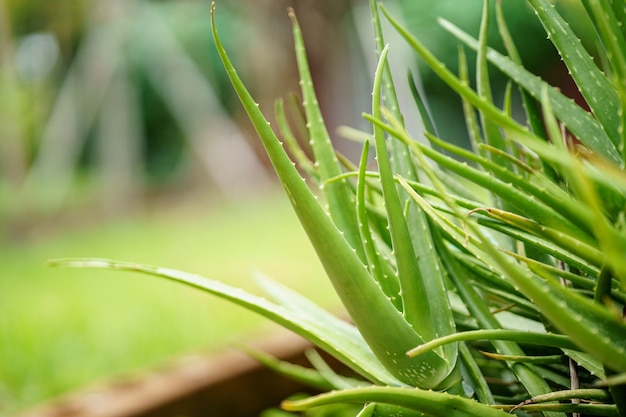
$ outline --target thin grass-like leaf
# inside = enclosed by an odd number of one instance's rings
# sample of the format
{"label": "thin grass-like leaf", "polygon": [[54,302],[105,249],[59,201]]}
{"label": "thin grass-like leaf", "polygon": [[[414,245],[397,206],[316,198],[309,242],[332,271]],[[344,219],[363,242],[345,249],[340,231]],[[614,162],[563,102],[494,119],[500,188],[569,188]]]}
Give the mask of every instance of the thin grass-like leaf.
{"label": "thin grass-like leaf", "polygon": [[[476,75],[476,87],[479,97],[486,102],[494,103],[491,90],[487,58],[486,59],[488,33],[490,18],[490,0],[483,0],[483,8],[481,22],[479,32],[479,44],[477,52],[476,63],[477,72]],[[480,112],[481,124],[485,141],[489,145],[502,151],[506,151],[506,146],[498,125],[490,118],[481,111]],[[507,159],[495,154],[491,154],[492,161],[496,164],[501,166],[507,170],[511,169],[510,163]]]}
{"label": "thin grass-like leaf", "polygon": [[326,381],[332,385],[334,389],[344,389],[371,385],[371,384],[360,379],[349,378],[338,374],[324,359],[315,349],[310,349],[305,351],[305,355],[318,374]]}
{"label": "thin grass-like leaf", "polygon": [[309,177],[317,178],[317,170],[312,162],[300,146],[288,123],[284,108],[284,104],[282,99],[275,100],[275,113],[278,126],[282,137],[288,149],[298,165],[306,172]]}
{"label": "thin grass-like leaf", "polygon": [[[482,301],[479,295],[463,278],[463,274],[455,260],[449,255],[445,246],[440,245],[439,252],[446,263],[446,267],[449,272],[449,276],[458,292],[471,314],[477,321],[481,329],[494,329],[494,331],[506,331],[501,329],[501,324]],[[541,378],[530,368],[524,364],[513,362],[507,362],[507,364],[516,375],[529,392],[536,394],[548,392],[549,388]],[[521,356],[526,355],[518,344],[512,342],[519,342],[519,340],[509,340],[498,339],[490,341],[499,354]],[[406,353],[410,356],[414,355],[415,349]],[[457,333],[454,335],[466,334],[466,332]]]}
{"label": "thin grass-like leaf", "polygon": [[[564,222],[573,223],[577,228],[569,227],[574,235],[582,241],[591,242],[590,236],[580,232],[590,230],[590,223],[591,215],[586,207],[582,206],[566,192],[539,172],[521,162],[515,164],[531,175],[525,177],[520,175],[460,147],[445,142],[435,137],[428,135],[429,139],[443,149],[457,155],[466,160],[474,162],[484,167],[491,172],[500,180],[514,186],[526,196],[523,201],[518,201],[517,205],[513,200],[509,204],[524,212],[533,203],[527,204],[529,200],[537,199],[553,209],[552,214],[561,213],[565,218],[552,218],[542,209],[534,213],[542,217],[532,217],[543,224],[554,226],[564,230]],[[438,156],[432,151],[428,151],[428,155]],[[508,199],[498,194],[501,198]]]}
{"label": "thin grass-like leaf", "polygon": [[474,357],[465,343],[459,343],[459,349],[462,366],[462,371],[465,376],[464,381],[472,386],[472,388],[475,392],[476,397],[481,403],[488,404],[495,404],[495,399],[481,370]]}
{"label": "thin grass-like leaf", "polygon": [[[480,145],[484,143],[480,129],[478,119],[474,108],[465,98],[461,96],[462,103],[465,119],[465,123],[467,128],[470,141],[472,148],[475,152],[481,152]],[[458,52],[459,78],[461,82],[468,86],[469,86],[469,72],[465,50],[459,45]]]}
{"label": "thin grass-like leaf", "polygon": [[416,389],[408,389],[384,387],[367,387],[333,392],[295,401],[284,401],[282,405],[288,411],[300,411],[323,405],[342,403],[364,403],[372,401],[378,403],[391,404],[422,412],[432,417],[505,417],[510,415],[505,412],[463,397],[458,395],[451,395],[446,393]]}
{"label": "thin grass-like leaf", "polygon": [[[496,5],[496,18],[500,35],[510,59],[518,65],[522,65],[522,61],[517,48],[506,23],[502,8],[502,0],[497,0]],[[521,98],[531,131],[541,138],[546,138],[542,122],[542,120],[537,103],[527,91],[520,87]]]}
{"label": "thin grass-like leaf", "polygon": [[498,408],[505,410],[510,410],[514,409],[523,412],[547,412],[549,411],[575,414],[589,416],[593,415],[597,416],[614,417],[621,417],[621,416],[615,405],[603,404],[571,404],[563,403],[561,404],[532,404],[521,406],[517,408],[510,406],[499,406]]}
{"label": "thin grass-like leaf", "polygon": [[491,340],[503,340],[521,343],[555,347],[569,349],[579,349],[567,336],[554,334],[540,333],[534,333],[523,331],[496,329],[488,330],[483,329],[474,331],[460,332],[437,339],[411,349],[407,354],[413,357],[420,355],[447,343],[462,341]]}
{"label": "thin grass-like leaf", "polygon": [[281,375],[310,387],[320,390],[330,390],[338,388],[337,384],[332,383],[317,370],[294,364],[290,362],[283,361],[258,349],[242,344],[238,348],[260,363],[264,366]]}
{"label": "thin grass-like leaf", "polygon": [[[553,210],[528,194],[516,188],[509,182],[502,181],[487,173],[471,167],[466,163],[460,162],[412,140],[406,133],[387,124],[381,123],[378,119],[365,116],[371,122],[380,126],[395,137],[405,142],[416,152],[422,153],[438,164],[483,187],[490,190],[504,200],[516,207],[521,212],[543,224],[559,227],[564,230],[568,230],[572,235],[588,241],[589,237],[579,229],[564,218],[560,213]],[[524,179],[520,178],[515,182],[527,187]],[[444,142],[437,140],[438,144],[444,144]],[[431,137],[431,141],[437,139]]]}

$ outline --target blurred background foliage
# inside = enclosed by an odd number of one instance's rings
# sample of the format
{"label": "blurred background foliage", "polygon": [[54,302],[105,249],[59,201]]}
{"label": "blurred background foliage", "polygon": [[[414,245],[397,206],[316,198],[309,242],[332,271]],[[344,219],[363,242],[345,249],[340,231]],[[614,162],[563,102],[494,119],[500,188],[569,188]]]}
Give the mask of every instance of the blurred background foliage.
{"label": "blurred background foliage", "polygon": [[[329,286],[319,285],[322,272],[282,197],[274,192],[272,174],[220,66],[210,35],[209,4],[206,0],[58,0],[0,0],[0,415],[14,412],[111,374],[140,369],[177,354],[219,345],[231,332],[248,329],[257,322],[247,315],[166,283],[138,281],[104,273],[52,271],[42,265],[47,258],[65,256],[107,256],[169,266],[243,283],[251,264],[328,304],[334,303]],[[219,30],[239,71],[265,112],[271,115],[274,99],[298,88],[287,9],[294,6],[303,29],[319,99],[333,138],[338,125],[366,127],[359,114],[369,111],[371,75],[375,64],[367,0],[217,0]],[[481,0],[399,0],[387,2],[415,34],[454,70],[458,46],[436,23],[441,15],[469,32],[477,34],[482,4]],[[504,9],[526,66],[568,91],[568,76],[524,0],[506,0]],[[406,79],[406,67],[419,72],[435,118],[448,128],[441,137],[461,144],[466,140],[459,102],[397,42],[390,38],[397,79]],[[586,30],[575,0],[562,0],[557,4],[582,31]],[[502,96],[503,81],[494,73],[494,87]],[[500,47],[497,31],[493,26],[490,45]],[[341,143],[340,148],[348,155],[359,150]]]}

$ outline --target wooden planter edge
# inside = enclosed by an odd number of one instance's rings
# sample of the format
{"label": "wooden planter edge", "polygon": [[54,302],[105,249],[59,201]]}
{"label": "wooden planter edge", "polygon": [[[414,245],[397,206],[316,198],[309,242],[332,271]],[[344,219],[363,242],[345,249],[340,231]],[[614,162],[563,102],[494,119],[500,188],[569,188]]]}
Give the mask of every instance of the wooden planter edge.
{"label": "wooden planter edge", "polygon": [[[175,417],[179,416],[194,417],[198,416],[207,417],[217,416],[244,417],[258,416],[261,411],[278,404],[286,397],[297,392],[310,391],[307,387],[279,375],[261,365],[241,351],[229,350],[213,355],[184,357],[165,369],[153,371],[136,378],[115,380],[105,385],[92,387],[72,393],[23,413],[18,417]],[[250,344],[254,347],[281,359],[300,364],[306,363],[304,352],[312,346],[309,342],[291,332],[280,331]]]}

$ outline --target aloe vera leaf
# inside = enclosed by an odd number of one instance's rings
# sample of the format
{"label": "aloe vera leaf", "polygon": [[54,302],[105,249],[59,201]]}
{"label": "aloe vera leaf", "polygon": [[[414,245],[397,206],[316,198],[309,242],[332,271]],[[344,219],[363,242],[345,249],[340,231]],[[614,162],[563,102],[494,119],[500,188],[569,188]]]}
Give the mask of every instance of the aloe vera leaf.
{"label": "aloe vera leaf", "polygon": [[[388,61],[386,59],[381,60],[382,55],[385,48],[385,43],[376,0],[370,0],[370,7],[375,36],[376,51],[382,63],[380,89],[382,90],[381,99],[387,109],[404,125],[404,119],[399,104],[393,79]],[[394,171],[410,179],[417,180],[417,174],[411,161],[408,149],[405,144],[392,140],[389,144],[389,148]]]}
{"label": "aloe vera leaf", "polygon": [[[479,32],[479,41],[476,60],[476,86],[477,92],[480,98],[487,102],[493,103],[493,99],[490,85],[490,81],[488,69],[488,63],[486,58],[488,33],[490,18],[490,0],[483,0],[483,8],[481,22]],[[498,125],[489,117],[480,110],[480,119],[486,144],[503,151],[506,150],[505,142]],[[491,158],[494,163],[501,166],[506,169],[511,170],[510,162],[501,156],[492,154]]]}
{"label": "aloe vera leaf", "polygon": [[432,417],[473,417],[477,416],[488,417],[506,417],[508,413],[457,395],[453,395],[443,392],[427,391],[419,389],[408,389],[385,387],[365,387],[333,392],[295,401],[284,401],[282,407],[289,411],[299,411],[322,405],[350,402],[362,403],[371,402],[391,404],[422,412]]}
{"label": "aloe vera leaf", "polygon": [[[523,106],[527,119],[528,124],[532,132],[537,136],[547,141],[547,137],[537,100],[534,99],[530,93],[520,86],[518,86]],[[496,1],[496,18],[500,35],[506,50],[511,60],[518,65],[523,66],[522,61],[516,46],[508,28],[504,15],[502,5],[502,0]],[[554,181],[557,176],[553,168],[542,159],[541,164],[542,170],[547,177]]]}
{"label": "aloe vera leaf", "polygon": [[563,362],[564,355],[555,355],[535,356],[519,355],[521,356],[513,355],[505,355],[494,353],[481,351],[482,354],[492,359],[504,361],[509,361],[541,365],[552,364],[558,364]]}
{"label": "aloe vera leaf", "polygon": [[[488,226],[489,228],[506,234],[528,245],[534,249],[541,251],[588,275],[594,277],[599,276],[600,268],[595,266],[563,249],[549,242],[534,235],[521,231],[518,229],[509,227],[500,223],[488,223],[483,220],[478,220],[479,224]],[[509,253],[507,250],[503,253]]]}
{"label": "aloe vera leaf", "polygon": [[[425,266],[432,268],[427,271],[431,275],[426,275],[425,271],[420,270],[420,266],[425,265],[424,261],[416,262],[415,251],[403,211],[387,154],[387,150],[384,132],[380,127],[374,126],[374,137],[385,206],[388,213],[388,218],[394,253],[397,264],[397,271],[403,303],[402,314],[423,340],[429,340],[440,334],[448,334],[454,331],[454,323],[450,310],[441,272],[435,261]],[[372,108],[374,117],[382,118],[381,105],[381,85],[384,66],[388,49],[382,51],[375,75]],[[455,346],[449,346],[453,349],[445,349],[439,352],[442,358],[442,366],[447,374],[455,367],[457,351]],[[428,240],[427,236],[428,230],[421,229],[421,235]],[[432,249],[427,256],[432,258],[435,254]]]}
{"label": "aloe vera leaf", "polygon": [[[478,332],[490,332],[488,331],[500,332],[507,331],[500,329],[501,324],[491,312],[488,307],[476,292],[463,278],[463,273],[456,262],[449,254],[446,247],[440,242],[438,246],[438,252],[444,261],[450,277],[457,291],[463,300],[470,313],[476,320],[482,330],[478,330]],[[518,378],[522,384],[531,395],[536,395],[550,391],[549,387],[542,378],[537,375],[531,368],[524,364],[513,362],[507,362],[507,365]],[[499,353],[507,355],[524,355],[523,351],[515,342],[520,340],[506,340],[490,338],[492,344]],[[417,350],[408,351],[407,355],[412,356]],[[463,335],[467,336],[467,332],[461,332],[454,335]]]}
{"label": "aloe vera leaf", "polygon": [[479,402],[485,404],[495,404],[495,400],[487,382],[478,364],[465,343],[459,343],[459,350],[462,367],[462,373],[464,376],[464,382],[469,383],[472,387]]}
{"label": "aloe vera leaf", "polygon": [[278,374],[285,376],[290,379],[316,389],[326,391],[338,388],[337,384],[332,383],[316,369],[313,369],[281,360],[258,349],[246,345],[236,346],[255,360]]}
{"label": "aloe vera leaf", "polygon": [[[289,14],[292,21],[293,33],[296,55],[300,78],[300,82],[310,139],[321,182],[341,174],[341,170],[320,109],[313,84],[301,31],[295,14],[291,10]],[[321,188],[327,200],[327,208],[333,220],[344,234],[347,241],[357,252],[360,259],[364,260],[364,250],[361,243],[354,211],[348,209],[354,206],[354,196],[348,184],[342,180]]]}
{"label": "aloe vera leaf", "polygon": [[[303,138],[303,145],[310,145],[310,138],[309,131],[307,127],[307,121],[305,112],[302,101],[299,95],[295,91],[291,91],[288,95],[288,107],[293,118],[294,126],[299,137]],[[312,150],[310,148],[306,148],[306,153],[312,153]]]}
{"label": "aloe vera leaf", "polygon": [[387,48],[385,44],[380,18],[378,11],[378,3],[374,0],[370,0],[370,9],[372,17],[372,23],[374,27],[374,31],[376,52],[379,58],[382,63],[381,86],[384,92],[383,95],[385,98],[385,104],[398,119],[402,121],[403,116],[400,110],[395,87],[388,62],[386,60],[382,60],[383,50]]}
{"label": "aloe vera leaf", "polygon": [[[556,88],[549,86],[548,92],[550,101],[556,115],[581,142],[591,150],[619,165],[623,162],[622,157],[609,138],[598,121],[582,108],[559,92]],[[539,78],[518,64],[493,49],[489,48],[487,54],[488,60],[516,83],[530,93],[535,99],[540,100],[542,88],[547,84]],[[470,48],[476,49],[478,44],[474,38],[447,20],[440,19],[441,26]],[[493,114],[499,123],[510,132],[516,132],[524,136],[531,136],[526,132],[515,127],[504,121],[500,115]],[[454,88],[473,100],[472,94],[456,86],[456,81],[449,80],[455,84],[448,84]],[[479,108],[481,103],[471,103]],[[482,107],[490,107],[483,103]],[[438,61],[434,60],[436,66]],[[443,72],[441,66],[439,70]]]}
{"label": "aloe vera leaf", "polygon": [[363,386],[368,386],[372,384],[361,379],[350,378],[337,374],[318,352],[316,349],[310,349],[305,352],[305,356],[318,373],[321,376],[332,385],[334,389],[345,389]]}
{"label": "aloe vera leaf", "polygon": [[484,211],[494,218],[519,229],[530,233],[538,237],[545,239],[598,267],[601,267],[605,260],[605,256],[603,252],[599,250],[594,246],[589,245],[558,230],[544,226],[534,221],[515,214],[494,208],[485,208]]}
{"label": "aloe vera leaf", "polygon": [[[469,180],[490,190],[504,200],[510,203],[527,216],[543,224],[559,227],[573,236],[589,241],[589,237],[560,214],[550,208],[526,192],[518,189],[510,182],[502,181],[485,172],[480,171],[467,165],[467,163],[460,162],[427,147],[411,139],[406,132],[382,122],[374,117],[370,117],[364,116],[373,123],[378,125],[392,135],[408,144],[416,152],[424,153],[428,158]],[[515,184],[522,184],[526,181],[521,177]],[[441,141],[437,143],[445,143]]]}
{"label": "aloe vera leaf", "polygon": [[[405,179],[406,182],[412,189],[421,194],[429,195],[437,198],[441,198],[439,192],[432,187],[428,185],[418,182],[407,180]],[[472,200],[452,194],[449,195],[454,201],[457,205],[465,209],[472,210],[477,208],[484,207],[485,203]]]}
{"label": "aloe vera leaf", "polygon": [[[623,290],[626,290],[626,262],[624,259],[624,249],[626,246],[626,236],[623,232],[616,229],[608,220],[604,214],[602,204],[590,180],[583,174],[581,168],[570,172],[569,178],[580,199],[586,202],[592,209],[595,215],[593,221],[594,230],[599,244],[599,248],[605,255],[605,260],[615,274],[621,282]],[[574,168],[577,162],[574,161]]]}
{"label": "aloe vera leaf", "polygon": [[626,7],[621,0],[608,0],[611,6],[614,14],[622,33],[622,37],[626,38],[626,28],[623,24],[619,24],[619,22],[626,22]]}
{"label": "aloe vera leaf", "polygon": [[567,413],[588,416],[592,415],[610,417],[622,417],[614,405],[600,404],[589,404],[583,403],[579,404],[565,403],[555,403],[553,404],[532,404],[522,405],[518,407],[509,405],[501,405],[493,406],[503,410],[512,410],[531,413],[538,412],[558,411],[563,413]]}
{"label": "aloe vera leaf", "polygon": [[[577,227],[576,236],[590,243],[590,236],[581,234],[578,230],[589,230],[591,217],[589,210],[583,207],[566,192],[548,179],[533,169],[531,179],[522,176],[462,148],[445,142],[438,138],[428,135],[429,139],[442,149],[455,154],[466,160],[475,162],[493,173],[502,181],[512,184],[527,194],[526,200],[533,196],[551,208],[557,213],[561,213],[572,223]],[[563,227],[563,218],[548,223],[548,218],[535,219],[547,225]],[[525,171],[531,168],[526,165],[522,165]],[[434,155],[434,151],[429,151],[428,155]]]}
{"label": "aloe vera leaf", "polygon": [[[571,282],[577,286],[589,290],[593,290],[597,284],[597,280],[583,276],[542,263],[515,253],[504,252],[527,264],[530,270],[543,277],[559,277]],[[609,281],[610,288],[609,295],[620,302],[626,305],[626,294],[619,291],[619,286],[614,279]],[[599,280],[602,273],[601,270],[597,270],[595,275]]]}
{"label": "aloe vera leaf", "polygon": [[409,87],[415,102],[422,121],[424,126],[424,130],[433,134],[437,134],[437,130],[428,107],[425,101],[422,97],[416,83],[415,78],[412,72],[408,70],[407,76]]}
{"label": "aloe vera leaf", "polygon": [[626,29],[623,24],[626,18],[626,9],[622,1],[610,0],[583,0],[582,2],[588,14],[591,18],[594,27],[606,52],[614,83],[618,90],[620,97],[621,111],[620,115],[621,119],[620,131],[621,135],[621,141],[620,145],[623,149],[625,138],[624,125],[626,118],[623,111],[626,91]]}
{"label": "aloe vera leaf", "polygon": [[[604,260],[621,281],[622,286],[626,288],[626,262],[623,258],[623,249],[626,245],[626,235],[615,229],[606,217],[604,208],[590,179],[585,176],[581,162],[574,158],[565,173],[569,180],[572,188],[580,201],[585,203],[593,212],[592,227],[599,244],[599,248],[605,256]],[[550,134],[554,137],[559,133],[556,119],[552,110],[551,104],[547,98],[545,88],[541,98],[545,116],[546,125]],[[567,155],[569,151],[561,141],[554,141],[556,148],[561,150],[563,154]]]}
{"label": "aloe vera leaf", "polygon": [[399,294],[400,289],[396,277],[385,267],[389,264],[381,261],[381,256],[373,239],[369,225],[369,221],[365,204],[365,189],[366,179],[365,177],[367,160],[369,148],[369,142],[365,142],[361,157],[357,185],[357,198],[356,202],[357,212],[357,217],[361,234],[361,238],[364,246],[369,270],[372,275],[399,311],[402,309],[402,301]]}
{"label": "aloe vera leaf", "polygon": [[[554,286],[547,282],[541,281],[527,271],[522,269],[505,257],[493,243],[488,240],[480,228],[473,221],[467,221],[467,227],[482,241],[482,247],[475,252],[477,257],[485,257],[490,265],[497,266],[504,275],[540,307],[545,316],[555,325],[570,336],[587,351],[603,361],[622,352],[622,356],[625,363],[626,357],[623,353],[626,349],[621,343],[626,342],[618,338],[623,331],[620,327],[626,327],[604,311],[589,303],[586,299],[567,292],[559,286]],[[439,189],[447,204],[457,212],[457,216],[462,216],[453,202],[448,199],[443,186],[432,169],[426,161],[425,156],[420,147],[416,147],[416,155],[421,165],[435,187]],[[522,381],[530,393],[542,393],[549,390],[542,378],[536,378],[534,372],[529,372]],[[604,337],[597,347],[592,342],[594,335]],[[564,308],[569,308],[568,315],[560,316]],[[622,363],[610,365],[617,368],[622,367]],[[581,308],[576,305],[582,301],[585,305]],[[578,331],[581,325],[586,326],[582,331]],[[599,329],[594,327],[598,323],[602,323]],[[579,313],[586,314],[582,317]]]}
{"label": "aloe vera leaf", "polygon": [[[539,109],[536,103],[537,103],[527,91],[522,88],[519,88],[528,123],[533,133],[542,138],[546,138]],[[505,20],[502,7],[502,1],[498,0],[496,3],[496,18],[500,35],[506,50],[511,60],[521,66],[522,62],[521,57],[516,47]]]}
{"label": "aloe vera leaf", "polygon": [[[565,334],[584,351],[590,353],[612,369],[619,372],[626,369],[626,340],[623,336],[626,332],[626,323],[605,309],[599,306],[592,301],[550,281],[539,280],[528,271],[521,268],[508,259],[488,242],[482,246],[494,263],[538,306],[548,321]],[[480,235],[480,230],[472,223],[468,221],[468,228],[472,229],[476,234]]]}
{"label": "aloe vera leaf", "polygon": [[[481,152],[480,144],[484,143],[480,129],[478,119],[474,108],[462,95],[461,97],[463,110],[468,133],[472,147],[477,152]],[[459,63],[459,78],[461,82],[468,86],[469,86],[469,73],[467,61],[467,57],[463,48],[460,45],[458,49]]]}
{"label": "aloe vera leaf", "polygon": [[[342,320],[339,320],[333,315],[297,292],[269,278],[260,272],[256,272],[254,275],[255,280],[262,290],[266,294],[280,306],[296,314],[314,317],[317,323],[334,323],[338,331],[344,331],[348,335],[355,330],[354,326]],[[346,380],[345,382],[354,385],[354,381]]]}
{"label": "aloe vera leaf", "polygon": [[[448,307],[443,275],[434,253],[429,227],[426,217],[419,207],[409,200],[406,210],[406,227],[397,223],[404,218],[400,213],[400,188],[395,191],[391,188],[397,185],[391,181],[392,171],[408,179],[417,181],[418,175],[412,162],[408,145],[400,141],[393,140],[388,143],[391,156],[391,164],[387,163],[388,157],[383,144],[383,135],[375,129],[376,147],[385,203],[389,216],[391,234],[394,239],[394,231],[398,233],[393,241],[393,246],[398,265],[398,273],[404,301],[403,311],[409,322],[416,325],[418,332],[428,339],[435,334],[446,334],[454,331],[454,320]],[[388,62],[383,56],[385,48],[378,9],[375,0],[370,0],[376,39],[376,47],[382,64],[380,81],[375,82],[373,98],[373,114],[380,116],[380,107],[383,101],[387,110],[403,125],[403,120]],[[442,354],[454,365],[457,352],[453,349]],[[416,319],[423,316],[425,320],[422,324],[417,324]],[[423,108],[423,104],[419,99],[418,108]],[[413,248],[413,255],[410,254],[409,248]],[[390,202],[389,198],[399,201]],[[417,288],[417,293],[411,288]]]}
{"label": "aloe vera leaf", "polygon": [[[374,126],[374,138],[383,196],[388,216],[389,228],[398,269],[397,273],[403,302],[401,311],[406,319],[424,339],[429,340],[434,337],[434,330],[430,324],[430,318],[428,314],[423,314],[424,309],[420,302],[407,302],[407,300],[426,300],[427,296],[424,289],[420,284],[422,280],[421,274],[414,259],[414,252],[412,243],[405,220],[403,211],[394,182],[383,130]],[[374,117],[382,117],[380,108],[381,104],[381,85],[388,47],[384,47],[380,55],[379,62],[375,74],[372,108]]]}
{"label": "aloe vera leaf", "polygon": [[520,134],[524,134],[529,135],[528,130],[516,122],[491,103],[483,99],[451,72],[447,69],[445,65],[439,60],[413,36],[395,19],[390,14],[382,3],[380,7],[387,19],[398,32],[428,65],[444,82],[472,105],[486,114],[495,122],[508,131],[518,132]]}
{"label": "aloe vera leaf", "polygon": [[[620,144],[619,126],[619,99],[615,87],[600,70],[567,23],[555,10],[554,5],[545,0],[529,0],[530,4],[536,12],[550,39],[557,49],[591,110],[602,126],[615,148]],[[611,29],[609,23],[603,18],[607,30]],[[616,34],[611,34],[610,38],[617,40]],[[605,7],[601,14],[606,15],[608,11]],[[602,31],[602,26],[598,27]],[[619,54],[623,56],[623,52]],[[626,72],[622,75],[626,76]]]}
{"label": "aloe vera leaf", "polygon": [[[421,343],[422,339],[398,311],[373,279],[351,245],[345,240],[343,234],[329,217],[299,174],[253,99],[239,78],[226,53],[219,38],[214,24],[213,33],[218,52],[231,81],[263,144],[278,176],[327,274],[347,311],[365,340],[388,371],[404,383],[420,386],[436,386],[448,372],[443,359],[435,354],[422,361],[411,361],[403,353],[412,345]],[[370,313],[376,311],[376,316]]]}
{"label": "aloe vera leaf", "polygon": [[568,336],[564,335],[543,333],[533,333],[525,331],[508,330],[500,329],[481,329],[481,330],[461,332],[441,337],[425,343],[410,350],[406,353],[412,357],[418,356],[440,346],[450,343],[464,341],[490,340],[491,341],[505,341],[561,348],[579,350],[580,348],[573,343]]}
{"label": "aloe vera leaf", "polygon": [[289,151],[299,166],[306,172],[309,177],[316,177],[317,175],[316,169],[313,162],[309,159],[304,151],[298,143],[288,123],[284,108],[284,104],[282,99],[277,99],[275,102],[275,113],[277,124],[283,139]]}
{"label": "aloe vera leaf", "polygon": [[141,264],[102,259],[58,259],[47,263],[52,266],[109,269],[143,273],[165,278],[197,288],[234,303],[259,314],[289,329],[311,341],[368,379],[381,383],[395,385],[404,385],[384,368],[355,328],[344,321],[336,318],[321,308],[311,308],[312,303],[308,302],[306,308],[296,311],[271,302],[242,290],[217,281],[208,279],[200,276],[166,268],[155,267]]}

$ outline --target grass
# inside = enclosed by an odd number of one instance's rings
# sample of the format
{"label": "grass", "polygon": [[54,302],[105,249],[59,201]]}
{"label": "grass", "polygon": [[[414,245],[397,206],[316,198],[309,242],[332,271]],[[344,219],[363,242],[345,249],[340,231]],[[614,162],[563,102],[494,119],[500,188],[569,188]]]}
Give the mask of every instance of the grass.
{"label": "grass", "polygon": [[214,349],[235,335],[253,331],[266,323],[255,315],[195,290],[162,280],[114,272],[47,268],[43,263],[50,258],[72,256],[97,256],[127,259],[188,270],[249,289],[255,287],[249,278],[251,269],[257,269],[327,305],[336,304],[330,285],[318,279],[323,273],[309,244],[287,202],[273,195],[259,200],[213,205],[208,211],[203,204],[156,211],[148,215],[108,223],[82,231],[71,232],[27,244],[3,247],[0,253],[0,402],[0,415],[6,415],[107,376],[141,370],[181,353]]}

